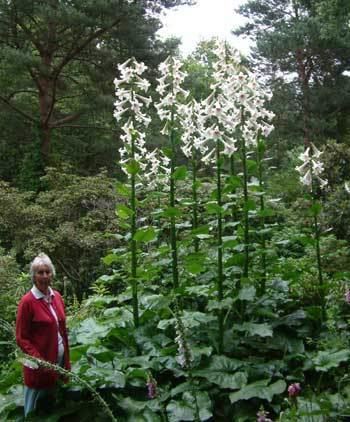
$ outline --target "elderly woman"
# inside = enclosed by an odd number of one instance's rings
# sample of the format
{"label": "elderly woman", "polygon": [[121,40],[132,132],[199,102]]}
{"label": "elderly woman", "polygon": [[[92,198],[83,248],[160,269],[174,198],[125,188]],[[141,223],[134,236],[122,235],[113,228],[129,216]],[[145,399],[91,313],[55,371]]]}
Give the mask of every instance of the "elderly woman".
{"label": "elderly woman", "polygon": [[[55,274],[55,269],[49,257],[41,252],[32,262],[30,266],[30,272],[33,283],[31,290],[24,295],[19,303],[16,324],[16,337],[17,343],[24,353],[54,364],[58,364],[66,369],[70,369],[68,340],[65,319],[64,304],[61,295],[50,287],[52,279]],[[46,398],[52,395],[59,375],[55,371],[36,367],[29,362],[24,364],[25,401],[24,406],[25,416],[36,409],[38,400]]]}

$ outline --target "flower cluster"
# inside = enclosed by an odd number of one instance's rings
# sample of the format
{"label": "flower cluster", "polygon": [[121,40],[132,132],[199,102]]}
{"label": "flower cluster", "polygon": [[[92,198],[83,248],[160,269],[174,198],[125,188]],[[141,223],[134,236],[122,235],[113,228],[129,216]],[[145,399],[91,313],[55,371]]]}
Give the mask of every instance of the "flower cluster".
{"label": "flower cluster", "polygon": [[289,397],[293,398],[297,397],[300,393],[301,392],[301,388],[300,383],[291,383],[293,384],[289,385],[288,390]]}
{"label": "flower cluster", "polygon": [[202,134],[203,132],[204,117],[203,110],[200,103],[193,99],[187,104],[178,107],[182,128],[183,130],[181,139],[182,141],[181,148],[183,152],[187,158],[191,158],[194,150],[198,151],[203,155],[205,154],[208,148],[206,144],[206,141]]}
{"label": "flower cluster", "polygon": [[157,396],[157,383],[150,373],[148,375],[146,386],[147,384],[148,394],[148,398],[153,399]]}
{"label": "flower cluster", "polygon": [[[241,65],[239,52],[226,44],[218,41],[214,52],[217,58],[213,66],[214,70],[213,76],[212,93],[203,103],[204,112],[207,116],[208,122],[205,133],[207,139],[221,142],[224,148],[223,153],[230,156],[236,152],[237,146],[238,129],[239,127],[247,145],[256,145],[258,134],[269,135],[273,128],[269,122],[275,115],[264,108],[265,99],[270,99],[270,95],[264,92],[262,88],[258,83],[253,73],[249,72]],[[202,161],[207,162],[213,161],[214,157],[213,148]]]}
{"label": "flower cluster", "polygon": [[178,355],[177,360],[181,367],[186,368],[190,368],[191,364],[193,360],[192,356],[186,337],[185,328],[181,319],[177,314],[175,320],[175,328],[176,334],[175,341],[178,346]]}
{"label": "flower cluster", "polygon": [[317,149],[312,142],[309,147],[307,147],[305,151],[299,155],[299,159],[303,162],[300,166],[296,167],[296,169],[300,175],[300,180],[302,184],[306,186],[312,191],[313,189],[313,180],[316,180],[318,182],[321,189],[325,188],[328,184],[327,180],[320,177],[324,170],[323,164],[320,160],[320,157],[323,153]]}
{"label": "flower cluster", "polygon": [[162,185],[167,186],[170,175],[170,158],[163,153],[161,149],[153,149],[155,150],[146,153],[144,161],[141,165],[141,169],[143,170],[143,180],[146,188],[152,190],[158,185]]}
{"label": "flower cluster", "polygon": [[265,411],[263,407],[262,406],[257,414],[257,422],[272,422],[272,421],[269,417],[268,419],[269,412]]}
{"label": "flower cluster", "polygon": [[120,73],[120,77],[114,79],[114,83],[116,90],[115,92],[116,100],[114,104],[115,109],[114,112],[114,116],[118,122],[124,113],[129,110],[133,112],[137,121],[143,123],[147,126],[150,122],[150,118],[146,115],[142,113],[142,109],[144,106],[148,107],[151,102],[150,98],[144,96],[139,92],[146,93],[150,85],[150,83],[145,79],[141,78],[141,76],[147,68],[143,63],[138,63],[133,57],[122,64],[118,65],[118,69]]}
{"label": "flower cluster", "polygon": [[169,57],[159,65],[160,78],[157,79],[158,83],[156,90],[161,96],[160,101],[155,105],[159,117],[161,121],[165,121],[165,125],[161,131],[162,134],[169,134],[171,129],[175,129],[174,125],[175,114],[177,113],[179,105],[181,104],[181,99],[185,99],[188,95],[188,92],[184,90],[181,86],[186,76],[186,73],[181,71],[182,64],[177,58]]}
{"label": "flower cluster", "polygon": [[143,131],[149,124],[151,119],[144,113],[144,109],[150,106],[151,99],[144,95],[147,91],[150,85],[146,79],[141,78],[141,76],[147,68],[143,63],[139,63],[133,58],[117,66],[121,76],[113,81],[116,89],[115,94],[116,99],[114,105],[114,116],[118,122],[122,119],[127,119],[122,128],[123,134],[121,137],[123,144],[119,151],[120,153],[120,162],[125,172],[125,166],[131,158],[139,163],[141,166],[146,167],[146,160],[144,160],[147,154],[147,150],[145,146],[145,135]]}

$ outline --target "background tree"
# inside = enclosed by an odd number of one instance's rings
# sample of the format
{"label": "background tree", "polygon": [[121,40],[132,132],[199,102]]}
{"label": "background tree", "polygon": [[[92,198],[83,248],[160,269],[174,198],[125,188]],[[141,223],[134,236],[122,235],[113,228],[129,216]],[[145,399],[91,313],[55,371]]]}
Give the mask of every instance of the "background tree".
{"label": "background tree", "polygon": [[[253,64],[261,69],[275,93],[274,106],[278,112],[285,108],[285,112],[279,113],[275,123],[277,130],[274,136],[278,139],[283,138],[287,128],[290,137],[294,137],[294,142],[307,144],[311,141],[322,142],[328,138],[342,140],[347,130],[344,126],[344,120],[350,103],[349,86],[349,78],[346,73],[350,65],[349,47],[339,35],[346,31],[344,17],[339,14],[340,2],[332,2],[300,0],[269,0],[259,1],[253,0],[240,7],[240,13],[249,19],[248,23],[238,29],[235,33],[247,35],[256,41],[256,46],[253,50]],[[334,35],[329,29],[339,21],[341,29]]]}
{"label": "background tree", "polygon": [[[57,153],[69,160],[71,154],[77,150],[86,156],[85,168],[93,162],[91,156],[97,157],[102,153],[105,157],[111,154],[110,145],[106,146],[113,135],[114,123],[112,119],[113,90],[112,85],[117,63],[132,55],[149,63],[157,63],[157,57],[174,45],[158,42],[155,34],[161,25],[157,15],[162,9],[191,2],[187,0],[146,0],[134,2],[124,0],[80,1],[73,2],[56,0],[40,1],[0,1],[0,42],[1,46],[0,65],[0,86],[1,92],[0,125],[4,126],[10,123],[6,137],[1,142],[5,163],[8,156],[6,152],[10,137],[18,151],[18,162],[34,155],[39,168],[31,171],[32,175],[42,173],[43,167],[53,161]],[[9,179],[14,176],[10,168],[2,175]],[[92,148],[92,154],[84,153],[85,149]],[[22,172],[20,165],[16,171]]]}

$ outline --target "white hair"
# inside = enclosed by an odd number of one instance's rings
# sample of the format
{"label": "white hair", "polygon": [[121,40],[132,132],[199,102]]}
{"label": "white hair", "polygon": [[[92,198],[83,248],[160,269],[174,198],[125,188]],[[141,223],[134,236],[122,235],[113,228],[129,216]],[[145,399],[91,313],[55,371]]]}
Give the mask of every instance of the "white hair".
{"label": "white hair", "polygon": [[32,281],[34,281],[34,277],[39,266],[44,265],[48,266],[49,267],[54,277],[56,273],[55,268],[49,256],[44,253],[39,253],[33,260],[30,265],[30,274]]}

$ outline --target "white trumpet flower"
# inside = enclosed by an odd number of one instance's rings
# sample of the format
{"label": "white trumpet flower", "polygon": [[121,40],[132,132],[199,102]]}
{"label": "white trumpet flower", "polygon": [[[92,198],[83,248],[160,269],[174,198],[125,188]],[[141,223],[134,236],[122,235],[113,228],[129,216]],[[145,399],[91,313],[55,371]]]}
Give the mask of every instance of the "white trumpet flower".
{"label": "white trumpet flower", "polygon": [[152,99],[144,95],[150,86],[149,82],[141,77],[142,73],[148,68],[143,63],[139,63],[133,57],[123,63],[118,65],[120,76],[114,80],[115,90],[114,116],[117,121],[126,120],[124,124],[121,128],[123,133],[121,137],[123,144],[119,151],[120,155],[120,163],[124,172],[127,172],[126,167],[130,159],[134,159],[139,162],[141,170],[145,170],[147,166],[146,156],[148,151],[145,147],[145,135],[143,131],[149,124],[151,120],[148,115],[143,110],[149,107]]}
{"label": "white trumpet flower", "polygon": [[[265,101],[269,96],[259,84],[255,75],[242,67],[239,52],[226,43],[218,41],[215,50],[216,60],[213,65],[214,71],[213,75],[214,81],[211,86],[212,92],[208,98],[201,103],[207,117],[204,126],[204,133],[207,139],[207,148],[214,148],[213,142],[220,142],[223,147],[223,154],[230,156],[237,152],[238,128],[245,141],[247,146],[256,146],[259,133],[267,138],[274,128],[271,122],[275,114],[264,108]],[[210,159],[214,161],[216,155],[209,152],[203,157],[207,163]]]}
{"label": "white trumpet flower", "polygon": [[[158,68],[161,75],[157,80],[158,84],[155,90],[160,94],[161,98],[160,101],[155,105],[159,118],[163,121],[170,121],[178,111],[182,104],[184,99],[188,96],[188,92],[184,90],[181,86],[186,76],[187,73],[180,71],[182,64],[178,59],[169,56],[164,62],[160,64]],[[169,124],[164,127],[171,129]]]}
{"label": "white trumpet flower", "polygon": [[313,187],[313,181],[317,182],[320,188],[323,189],[327,186],[328,182],[327,180],[320,177],[320,175],[324,172],[324,168],[323,164],[319,159],[323,152],[318,150],[312,142],[309,147],[306,148],[304,152],[300,154],[298,158],[302,161],[301,165],[295,168],[300,175],[300,180],[302,184],[306,186],[312,191]]}

